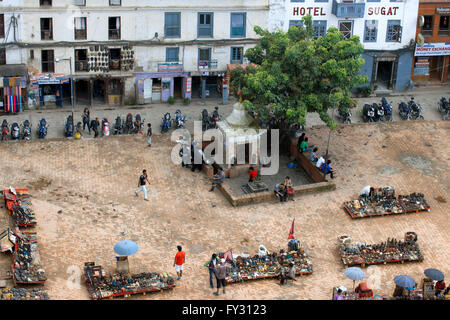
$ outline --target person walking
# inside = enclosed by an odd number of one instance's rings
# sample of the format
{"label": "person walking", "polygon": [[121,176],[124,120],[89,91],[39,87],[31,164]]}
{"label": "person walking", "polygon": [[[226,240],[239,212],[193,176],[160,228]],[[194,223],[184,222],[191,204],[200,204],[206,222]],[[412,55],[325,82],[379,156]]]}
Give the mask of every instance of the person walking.
{"label": "person walking", "polygon": [[214,288],[213,278],[213,274],[215,278],[216,272],[216,267],[219,261],[217,254],[213,253],[211,258],[209,262],[207,264],[209,271],[209,277],[210,287],[213,288]]}
{"label": "person walking", "polygon": [[98,133],[98,128],[100,124],[98,118],[95,118],[95,119],[91,121],[91,127],[94,132],[95,133],[94,138],[98,137],[99,131]]}
{"label": "person walking", "polygon": [[226,284],[226,276],[228,269],[225,263],[225,260],[226,259],[222,258],[218,267],[216,267],[216,272],[215,272],[217,283],[217,290],[214,294],[218,296],[219,294],[219,290],[222,286],[223,290],[223,294],[227,293],[226,292],[225,288]]}
{"label": "person walking", "polygon": [[82,116],[83,126],[83,131],[85,131],[85,127],[87,126],[90,135],[91,131],[90,126],[90,112],[88,108],[85,108]]}
{"label": "person walking", "polygon": [[143,191],[144,193],[144,200],[149,201],[147,197],[147,195],[146,182],[149,183],[147,174],[145,169],[144,169],[142,174],[139,178],[138,186],[139,188],[135,193],[137,197],[139,195],[137,194]]}
{"label": "person walking", "polygon": [[177,280],[180,280],[182,276],[183,269],[183,265],[185,262],[185,253],[186,252],[182,251],[182,246],[180,245],[177,246],[178,251],[175,256],[174,263],[173,265],[178,276]]}
{"label": "person walking", "polygon": [[151,147],[152,137],[152,132],[151,123],[148,123],[147,138],[147,142],[149,147]]}

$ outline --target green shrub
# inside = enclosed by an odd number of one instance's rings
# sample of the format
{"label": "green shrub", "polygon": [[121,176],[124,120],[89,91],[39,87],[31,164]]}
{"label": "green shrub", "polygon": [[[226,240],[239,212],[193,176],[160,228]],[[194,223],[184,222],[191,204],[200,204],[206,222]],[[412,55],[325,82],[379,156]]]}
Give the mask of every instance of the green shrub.
{"label": "green shrub", "polygon": [[175,103],[175,100],[173,96],[170,96],[168,100],[168,103],[172,105]]}
{"label": "green shrub", "polygon": [[365,86],[361,87],[358,87],[357,89],[358,93],[365,97],[367,97],[371,95],[373,91],[372,90],[370,86]]}
{"label": "green shrub", "polygon": [[190,99],[186,98],[185,97],[183,101],[184,105],[189,105],[190,103]]}

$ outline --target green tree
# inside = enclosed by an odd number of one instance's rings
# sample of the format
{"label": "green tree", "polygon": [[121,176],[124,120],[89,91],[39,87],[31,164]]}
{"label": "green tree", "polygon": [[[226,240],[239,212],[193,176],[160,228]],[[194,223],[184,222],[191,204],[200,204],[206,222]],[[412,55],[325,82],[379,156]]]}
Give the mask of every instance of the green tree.
{"label": "green tree", "polygon": [[304,125],[307,112],[317,112],[325,123],[333,129],[336,125],[326,111],[335,105],[339,108],[344,109],[350,107],[356,103],[351,98],[351,89],[368,81],[368,77],[358,74],[364,62],[362,56],[363,48],[357,35],[347,39],[334,27],[329,29],[324,37],[313,38],[314,32],[311,15],[303,17],[304,27],[299,28],[293,26],[286,32],[280,31],[270,32],[257,26],[253,29],[261,38],[256,46],[247,50],[245,55],[253,65],[249,65],[245,68],[235,68],[231,75],[233,88],[235,93],[241,88],[243,102],[247,110],[253,111],[261,121],[267,121],[272,113],[275,117],[280,129],[287,130],[291,124],[297,123]]}

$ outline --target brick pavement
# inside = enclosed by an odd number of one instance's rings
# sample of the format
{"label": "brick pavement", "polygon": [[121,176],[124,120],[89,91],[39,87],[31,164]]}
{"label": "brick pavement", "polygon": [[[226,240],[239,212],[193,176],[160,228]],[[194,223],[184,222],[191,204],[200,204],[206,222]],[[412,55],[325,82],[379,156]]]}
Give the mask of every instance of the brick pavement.
{"label": "brick pavement", "polygon": [[[84,262],[95,261],[111,272],[115,264],[113,246],[117,241],[128,239],[138,241],[140,251],[129,259],[132,271],[173,272],[172,264],[177,245],[182,244],[187,254],[184,275],[174,290],[153,295],[137,296],[132,299],[215,299],[209,286],[207,269],[202,266],[214,251],[232,248],[235,253],[244,252],[255,253],[261,242],[270,250],[285,248],[292,218],[296,220],[296,236],[307,249],[314,263],[314,273],[287,287],[281,287],[273,280],[231,285],[226,295],[217,299],[329,299],[334,285],[352,286],[352,282],[345,278],[336,245],[338,235],[349,234],[354,241],[379,242],[391,237],[402,238],[407,231],[416,231],[425,259],[422,263],[375,266],[367,268],[368,282],[378,294],[392,294],[394,287],[392,279],[398,274],[408,274],[420,282],[424,269],[434,267],[449,275],[449,167],[449,122],[412,121],[386,124],[366,124],[338,127],[331,137],[330,154],[337,172],[337,190],[315,195],[305,195],[295,201],[281,204],[277,202],[233,208],[217,189],[214,193],[208,192],[210,184],[203,173],[194,173],[168,161],[172,143],[168,135],[156,136],[152,148],[147,147],[143,136],[110,137],[103,139],[35,141],[31,143],[0,143],[0,186],[29,187],[38,222],[39,248],[49,279],[46,283],[51,299],[88,299],[88,294],[84,285],[73,287],[66,281],[81,276]],[[353,221],[342,209],[343,201],[353,199],[365,184],[377,186],[394,185],[397,193],[424,192],[431,206],[431,212]],[[134,197],[138,176],[144,167],[150,172],[150,202]],[[324,146],[328,136],[328,128],[315,127],[306,130],[312,144]],[[442,204],[433,198],[443,196],[447,202]]]}

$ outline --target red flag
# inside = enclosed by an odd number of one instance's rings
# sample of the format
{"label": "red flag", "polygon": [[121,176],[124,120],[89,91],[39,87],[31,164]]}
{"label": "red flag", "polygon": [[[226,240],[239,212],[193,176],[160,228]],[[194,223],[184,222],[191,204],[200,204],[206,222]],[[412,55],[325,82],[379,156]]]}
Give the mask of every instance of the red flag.
{"label": "red flag", "polygon": [[289,234],[288,239],[295,239],[294,232],[294,225],[295,217],[292,222],[292,223]]}

